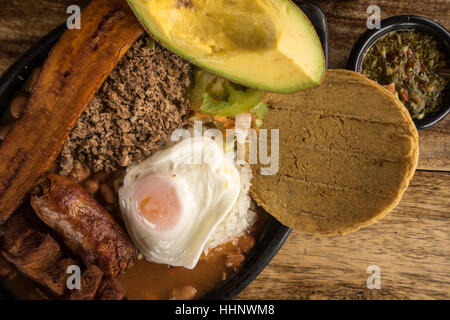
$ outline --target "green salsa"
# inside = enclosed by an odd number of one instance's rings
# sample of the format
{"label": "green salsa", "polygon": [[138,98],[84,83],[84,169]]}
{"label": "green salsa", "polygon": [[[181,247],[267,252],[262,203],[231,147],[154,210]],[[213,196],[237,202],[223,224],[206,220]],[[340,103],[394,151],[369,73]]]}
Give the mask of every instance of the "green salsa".
{"label": "green salsa", "polygon": [[438,74],[437,70],[448,67],[445,54],[432,36],[412,30],[408,31],[391,32],[379,39],[366,53],[363,61],[362,74],[370,79],[374,80],[395,93],[408,109],[412,117],[416,119],[422,119],[425,115],[438,111],[443,102],[448,83],[448,79]]}

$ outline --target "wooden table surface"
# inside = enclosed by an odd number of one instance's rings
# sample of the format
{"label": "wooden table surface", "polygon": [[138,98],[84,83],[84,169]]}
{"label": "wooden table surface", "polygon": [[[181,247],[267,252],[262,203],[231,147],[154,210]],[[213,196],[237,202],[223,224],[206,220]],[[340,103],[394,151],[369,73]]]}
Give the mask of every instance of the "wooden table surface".
{"label": "wooden table surface", "polygon": [[[450,117],[443,121],[434,127],[419,132],[421,153],[418,169],[409,188],[397,208],[383,219],[374,225],[343,237],[320,237],[293,231],[286,243],[274,259],[250,286],[239,295],[238,299],[450,299]],[[450,0],[430,0],[426,1],[404,0],[399,1],[385,0],[311,0],[322,8],[328,18],[330,41],[330,68],[344,68],[351,49],[358,37],[366,29],[367,7],[374,4],[381,8],[382,18],[400,14],[415,14],[431,18],[450,29]],[[0,0],[0,75],[4,72],[14,61],[44,35],[67,18],[66,9],[68,5],[75,4],[85,5],[88,1],[64,0]],[[367,267],[371,265],[379,266],[381,273],[381,289],[367,289],[368,276]]]}

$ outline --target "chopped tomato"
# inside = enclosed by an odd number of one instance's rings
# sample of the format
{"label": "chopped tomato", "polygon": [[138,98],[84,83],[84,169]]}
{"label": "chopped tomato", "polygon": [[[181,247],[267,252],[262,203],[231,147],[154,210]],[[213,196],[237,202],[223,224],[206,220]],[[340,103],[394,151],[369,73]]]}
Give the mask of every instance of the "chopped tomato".
{"label": "chopped tomato", "polygon": [[216,121],[219,121],[223,123],[225,129],[230,129],[234,128],[235,124],[235,121],[233,119],[223,116],[216,116],[214,117]]}
{"label": "chopped tomato", "polygon": [[405,90],[401,90],[401,94],[402,100],[406,102],[409,101],[409,95],[407,91]]}
{"label": "chopped tomato", "polygon": [[420,64],[420,68],[422,72],[426,72],[428,68],[427,67],[427,66],[422,63]]}

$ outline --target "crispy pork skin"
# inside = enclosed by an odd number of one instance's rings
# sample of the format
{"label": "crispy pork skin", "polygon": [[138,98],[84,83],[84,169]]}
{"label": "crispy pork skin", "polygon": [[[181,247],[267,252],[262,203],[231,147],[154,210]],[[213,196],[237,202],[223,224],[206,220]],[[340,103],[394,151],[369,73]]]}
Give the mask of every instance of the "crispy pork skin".
{"label": "crispy pork skin", "polygon": [[10,264],[0,253],[0,278],[6,278],[10,280],[14,277],[16,273],[12,264]]}
{"label": "crispy pork skin", "polygon": [[134,247],[126,234],[107,211],[82,187],[66,177],[52,174],[46,176],[38,183],[31,196],[31,204],[36,213],[46,224],[57,232],[71,250],[78,254],[86,265],[96,264],[107,276],[115,276],[121,274],[131,265],[134,253]]}
{"label": "crispy pork skin", "polygon": [[123,300],[125,296],[125,290],[117,279],[108,277],[107,278],[105,277],[102,281],[100,285],[99,289],[97,293],[96,299],[101,300]]}
{"label": "crispy pork skin", "polygon": [[1,228],[2,239],[1,254],[23,274],[51,290],[55,295],[61,295],[65,288],[65,269],[55,271],[57,267],[61,267],[60,263],[62,256],[59,244],[49,235],[36,230],[31,226],[25,218],[22,211],[18,210]]}
{"label": "crispy pork skin", "polygon": [[73,289],[70,294],[69,299],[72,300],[93,300],[95,297],[100,285],[103,276],[103,272],[95,265],[89,265],[81,275],[81,284],[80,289]]}
{"label": "crispy pork skin", "polygon": [[69,266],[73,265],[77,265],[77,261],[73,259],[69,258],[64,258],[59,260],[54,264],[45,269],[41,275],[43,281],[50,290],[58,295],[62,295],[67,287],[67,280],[69,276],[67,272]]}

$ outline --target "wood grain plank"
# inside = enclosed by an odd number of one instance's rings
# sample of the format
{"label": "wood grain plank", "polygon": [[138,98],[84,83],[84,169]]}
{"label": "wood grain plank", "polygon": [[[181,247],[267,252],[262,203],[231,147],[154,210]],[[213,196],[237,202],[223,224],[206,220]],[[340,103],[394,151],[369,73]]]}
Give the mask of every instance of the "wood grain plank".
{"label": "wood grain plank", "polygon": [[[239,299],[429,299],[450,299],[450,173],[418,171],[399,206],[382,220],[369,227],[342,237],[322,237],[309,235],[294,231],[276,257],[256,280],[239,295]],[[366,282],[369,275],[365,271],[369,265],[378,265],[381,270],[381,290],[368,290]]]}
{"label": "wood grain plank", "polygon": [[418,168],[426,170],[435,170],[450,171],[450,116],[447,116],[446,118],[436,125],[432,127],[419,131],[419,142],[420,154]]}
{"label": "wood grain plank", "polygon": [[64,23],[68,16],[66,10],[69,5],[78,5],[82,8],[90,1],[86,0],[42,0],[38,1],[30,0],[0,0],[0,6],[1,10],[0,17],[0,75],[16,60],[45,35],[60,24]]}
{"label": "wood grain plank", "polygon": [[[359,298],[363,299],[380,298],[386,299],[437,298],[450,298],[450,215],[449,172],[417,172],[404,198],[396,209],[375,225],[343,237],[321,238],[294,232],[278,255],[257,279],[238,297],[242,299],[324,299]],[[345,68],[350,51],[357,39],[366,30],[367,6],[374,4],[380,6],[383,18],[400,14],[415,14],[430,18],[450,29],[450,0],[429,0],[425,1],[405,0],[398,1],[386,0],[309,0],[322,8],[328,19],[330,38],[330,68]],[[88,0],[0,0],[0,75],[4,72],[16,59],[48,32],[66,19],[66,7],[71,4],[87,5]],[[450,117],[434,127],[419,132],[421,153],[419,168],[431,170],[450,170]],[[381,290],[367,290],[366,285],[366,267],[371,264],[380,265],[382,274]]]}

